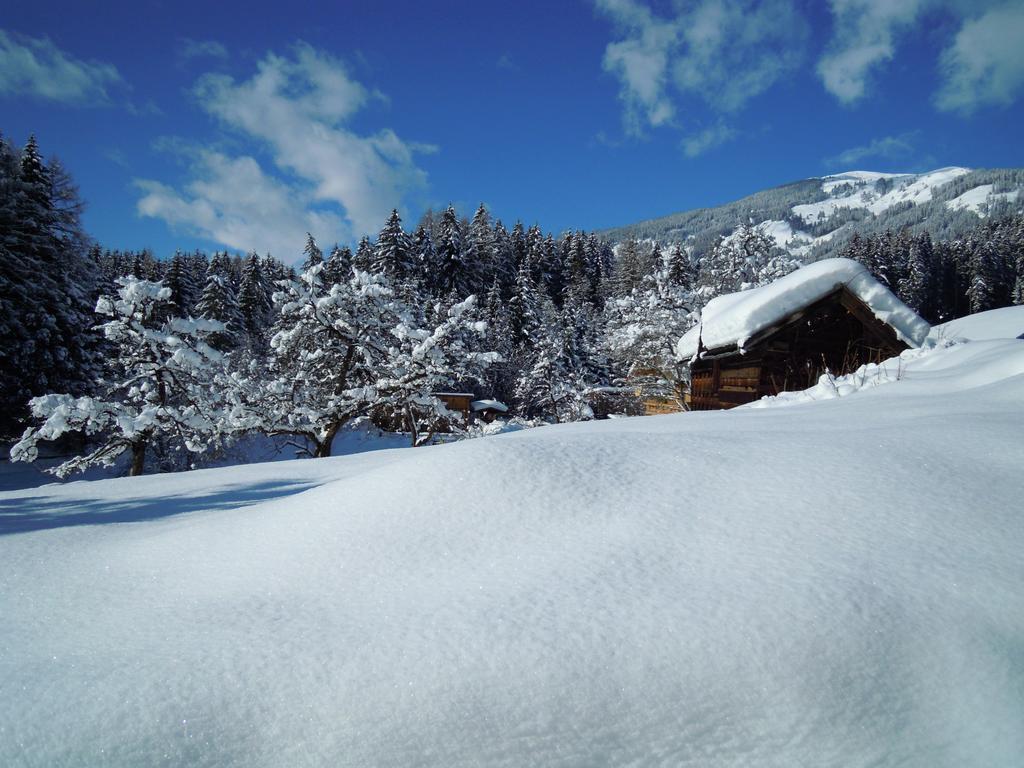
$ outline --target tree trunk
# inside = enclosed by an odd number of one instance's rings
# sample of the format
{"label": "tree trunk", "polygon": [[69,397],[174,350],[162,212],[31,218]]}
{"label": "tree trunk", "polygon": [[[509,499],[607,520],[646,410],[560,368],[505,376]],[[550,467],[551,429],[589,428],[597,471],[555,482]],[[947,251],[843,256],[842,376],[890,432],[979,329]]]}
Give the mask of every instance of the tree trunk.
{"label": "tree trunk", "polygon": [[315,442],[314,458],[322,458],[331,456],[333,440],[344,422],[338,421],[330,425],[327,430],[323,439]]}
{"label": "tree trunk", "polygon": [[146,449],[147,445],[145,440],[133,443],[131,451],[132,455],[132,461],[130,471],[130,476],[140,476],[144,473],[144,468]]}
{"label": "tree trunk", "polygon": [[418,431],[416,418],[410,403],[407,402],[405,408],[407,424],[411,433],[412,447],[417,447],[418,441]]}

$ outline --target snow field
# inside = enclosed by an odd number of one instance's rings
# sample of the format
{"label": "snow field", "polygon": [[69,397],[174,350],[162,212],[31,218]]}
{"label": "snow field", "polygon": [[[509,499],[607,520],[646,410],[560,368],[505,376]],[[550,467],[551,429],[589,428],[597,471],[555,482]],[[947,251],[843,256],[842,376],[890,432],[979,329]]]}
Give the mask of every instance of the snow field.
{"label": "snow field", "polygon": [[1021,515],[1024,413],[1024,341],[1000,341],[936,347],[908,362],[904,379],[856,396],[793,408],[700,413],[548,427],[446,446],[59,486],[0,495],[7,522],[62,507],[100,514],[105,507],[149,508],[149,520],[131,523],[69,526],[0,536],[0,765],[405,765],[1010,766],[1024,753],[1024,519]]}

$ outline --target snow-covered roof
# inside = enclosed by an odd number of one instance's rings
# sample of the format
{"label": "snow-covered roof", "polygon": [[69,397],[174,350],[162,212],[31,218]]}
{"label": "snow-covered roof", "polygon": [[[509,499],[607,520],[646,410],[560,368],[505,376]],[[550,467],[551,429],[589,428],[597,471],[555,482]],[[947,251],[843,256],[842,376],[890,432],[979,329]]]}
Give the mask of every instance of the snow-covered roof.
{"label": "snow-covered roof", "polygon": [[471,408],[474,412],[486,410],[495,410],[503,413],[508,411],[508,407],[502,402],[492,399],[482,399],[471,402]]}
{"label": "snow-covered roof", "polygon": [[705,349],[718,349],[731,346],[741,349],[752,336],[826,296],[843,285],[862,301],[878,319],[893,328],[898,338],[914,347],[920,346],[928,334],[930,326],[882,284],[862,265],[852,259],[825,259],[803,267],[765,286],[712,299],[703,309],[701,323],[688,331],[678,342],[676,351],[680,360],[693,358],[702,342]]}

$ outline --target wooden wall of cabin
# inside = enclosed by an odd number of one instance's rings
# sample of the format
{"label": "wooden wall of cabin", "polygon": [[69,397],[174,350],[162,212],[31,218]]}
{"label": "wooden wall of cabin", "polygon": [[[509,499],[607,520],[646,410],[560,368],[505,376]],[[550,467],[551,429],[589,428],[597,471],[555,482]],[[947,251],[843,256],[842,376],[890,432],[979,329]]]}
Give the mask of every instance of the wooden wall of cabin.
{"label": "wooden wall of cabin", "polygon": [[866,363],[879,363],[907,348],[890,327],[877,320],[857,298],[843,290],[830,295],[750,346],[743,355],[737,354],[699,361],[691,368],[690,410],[726,409],[784,391],[798,391],[814,385],[826,370],[835,375],[850,373]]}
{"label": "wooden wall of cabin", "polygon": [[824,303],[799,321],[783,327],[758,345],[761,362],[761,389],[763,394],[772,395],[782,391],[798,391],[813,386],[826,371],[838,376],[853,372],[866,363],[879,363],[907,348],[899,341],[892,330],[871,316],[868,324],[862,313],[852,311],[839,296],[837,300]]}

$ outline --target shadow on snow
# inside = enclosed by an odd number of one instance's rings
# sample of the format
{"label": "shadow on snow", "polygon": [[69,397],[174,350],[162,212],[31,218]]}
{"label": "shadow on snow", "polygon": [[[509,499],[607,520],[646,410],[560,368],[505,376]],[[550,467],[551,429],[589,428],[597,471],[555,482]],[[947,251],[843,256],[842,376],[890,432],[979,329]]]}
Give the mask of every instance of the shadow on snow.
{"label": "shadow on snow", "polygon": [[0,498],[0,536],[26,532],[75,526],[138,522],[159,519],[189,512],[232,509],[307,490],[319,483],[276,480],[259,483],[222,488],[210,493],[183,494],[156,498],[132,498],[123,500],[101,499],[79,499],[26,493],[20,497],[12,493],[6,498]]}

